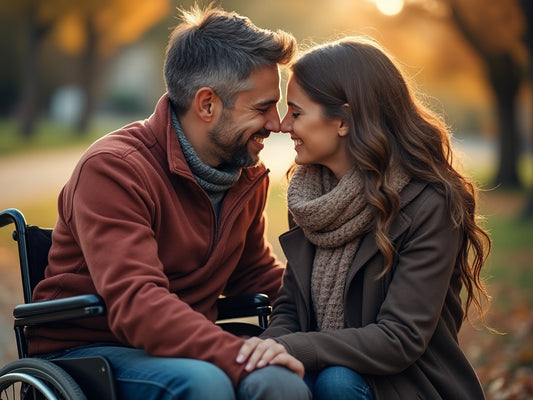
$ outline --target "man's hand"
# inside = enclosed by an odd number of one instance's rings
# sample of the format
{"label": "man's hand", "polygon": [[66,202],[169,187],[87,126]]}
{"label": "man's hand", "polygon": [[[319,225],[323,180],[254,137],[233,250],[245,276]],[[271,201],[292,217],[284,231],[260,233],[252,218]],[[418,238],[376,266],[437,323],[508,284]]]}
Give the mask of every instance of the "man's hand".
{"label": "man's hand", "polygon": [[241,348],[236,360],[237,363],[242,364],[246,362],[245,370],[251,372],[256,369],[262,368],[268,365],[278,365],[286,367],[301,377],[305,375],[305,370],[303,364],[298,360],[288,353],[284,346],[271,339],[267,339],[263,340],[256,337],[252,337],[247,339]]}

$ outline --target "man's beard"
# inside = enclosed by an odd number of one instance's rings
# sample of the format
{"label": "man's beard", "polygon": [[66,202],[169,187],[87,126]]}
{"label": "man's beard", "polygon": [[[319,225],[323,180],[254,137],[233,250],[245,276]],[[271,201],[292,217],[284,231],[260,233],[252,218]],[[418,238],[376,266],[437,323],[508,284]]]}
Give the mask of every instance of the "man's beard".
{"label": "man's beard", "polygon": [[[259,160],[255,160],[250,154],[248,148],[248,140],[244,141],[245,130],[233,135],[236,129],[232,119],[224,112],[214,128],[208,132],[209,138],[215,146],[217,155],[221,162],[217,168],[222,169],[237,169],[251,167],[257,164]],[[228,138],[234,138],[230,143]],[[243,144],[238,144],[244,142]]]}

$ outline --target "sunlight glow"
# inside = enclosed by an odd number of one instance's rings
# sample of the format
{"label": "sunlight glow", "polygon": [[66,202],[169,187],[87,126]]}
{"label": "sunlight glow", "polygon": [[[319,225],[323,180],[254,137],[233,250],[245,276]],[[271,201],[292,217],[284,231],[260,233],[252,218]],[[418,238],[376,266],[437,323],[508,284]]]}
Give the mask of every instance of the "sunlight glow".
{"label": "sunlight glow", "polygon": [[376,5],[380,12],[386,15],[392,16],[397,14],[401,12],[404,6],[404,0],[375,0]]}

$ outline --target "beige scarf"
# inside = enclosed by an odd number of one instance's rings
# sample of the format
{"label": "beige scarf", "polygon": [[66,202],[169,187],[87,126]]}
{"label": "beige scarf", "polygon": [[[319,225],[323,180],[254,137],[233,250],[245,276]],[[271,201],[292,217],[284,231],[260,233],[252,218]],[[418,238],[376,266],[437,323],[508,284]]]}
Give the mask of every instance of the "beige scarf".
{"label": "beige scarf", "polygon": [[[339,182],[329,169],[315,164],[296,167],[287,192],[288,207],[296,222],[303,230],[309,241],[317,246],[311,280],[311,293],[318,324],[319,330],[332,330],[344,328],[344,313],[343,300],[346,275],[357,249],[361,236],[374,226],[374,208],[368,204],[363,188],[363,182],[358,170],[354,168],[347,172]],[[398,194],[410,179],[398,168],[393,171],[391,186]]]}

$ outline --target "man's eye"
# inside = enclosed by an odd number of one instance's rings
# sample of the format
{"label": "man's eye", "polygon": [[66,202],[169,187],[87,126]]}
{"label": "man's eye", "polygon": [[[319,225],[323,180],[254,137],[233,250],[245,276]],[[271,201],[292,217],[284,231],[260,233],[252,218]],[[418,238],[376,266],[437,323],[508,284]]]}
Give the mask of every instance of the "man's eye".
{"label": "man's eye", "polygon": [[265,109],[259,108],[256,110],[261,113],[265,113],[268,112],[268,108]]}

